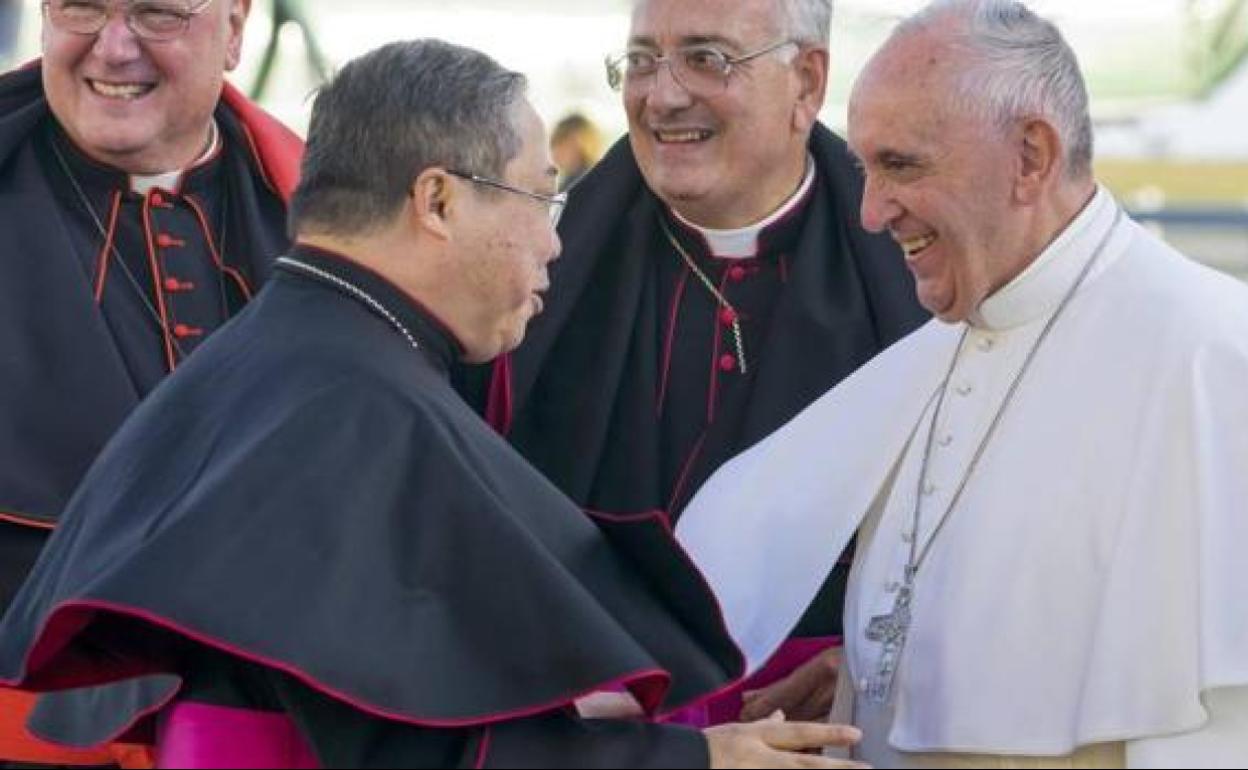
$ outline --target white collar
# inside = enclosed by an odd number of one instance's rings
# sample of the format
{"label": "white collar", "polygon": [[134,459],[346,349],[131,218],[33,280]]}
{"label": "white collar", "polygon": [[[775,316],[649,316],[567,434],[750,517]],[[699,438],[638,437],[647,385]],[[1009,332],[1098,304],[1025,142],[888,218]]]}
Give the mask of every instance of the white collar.
{"label": "white collar", "polygon": [[1098,184],[1096,192],[1091,200],[1074,220],[1041,254],[1033,263],[1006,285],[985,299],[968,320],[976,328],[999,331],[1024,325],[1048,315],[1055,310],[1097,246],[1115,222],[1116,205],[1107,190]]}
{"label": "white collar", "polygon": [[801,205],[814,182],[816,174],[816,167],[813,157],[808,155],[805,175],[796,192],[777,208],[774,212],[755,224],[740,228],[726,230],[706,228],[689,221],[678,212],[671,208],[673,216],[684,225],[700,234],[705,240],[709,247],[711,255],[717,258],[734,259],[744,259],[757,257],[759,248],[759,236],[769,227],[784,218]]}
{"label": "white collar", "polygon": [[145,196],[154,189],[173,191],[180,189],[182,178],[186,170],[194,168],[204,163],[216,153],[221,143],[220,133],[214,118],[210,123],[210,137],[205,150],[194,162],[184,169],[161,173],[144,175],[130,174],[130,186],[133,193]]}

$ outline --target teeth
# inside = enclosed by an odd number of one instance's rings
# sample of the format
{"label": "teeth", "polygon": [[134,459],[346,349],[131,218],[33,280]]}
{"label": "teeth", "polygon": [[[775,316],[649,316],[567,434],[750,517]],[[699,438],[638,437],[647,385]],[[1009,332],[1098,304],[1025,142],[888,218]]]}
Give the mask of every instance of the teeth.
{"label": "teeth", "polygon": [[151,86],[140,84],[109,84],[93,80],[89,83],[95,92],[105,97],[123,99],[136,99],[151,90]]}
{"label": "teeth", "polygon": [[690,143],[705,140],[711,138],[711,132],[704,130],[688,130],[684,131],[657,131],[656,133],[660,141],[666,143]]}
{"label": "teeth", "polygon": [[934,235],[926,235],[920,237],[899,241],[900,245],[905,252],[907,256],[912,256],[932,245],[938,238]]}

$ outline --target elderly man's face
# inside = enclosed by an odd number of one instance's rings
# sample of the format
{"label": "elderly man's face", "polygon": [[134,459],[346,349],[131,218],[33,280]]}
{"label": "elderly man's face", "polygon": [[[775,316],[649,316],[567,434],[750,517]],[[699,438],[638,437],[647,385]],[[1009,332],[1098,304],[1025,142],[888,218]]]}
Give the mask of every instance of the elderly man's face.
{"label": "elderly man's face", "polygon": [[[734,67],[721,92],[704,95],[674,79],[670,67],[663,65],[652,79],[636,83],[624,80],[624,103],[630,125],[630,140],[642,172],[650,188],[667,203],[700,225],[725,228],[748,225],[766,216],[793,191],[804,167],[807,137],[823,98],[826,58],[815,68],[814,83],[791,61],[798,47],[789,45]],[[643,0],[635,9],[628,47],[670,57],[685,46],[704,45],[734,57],[750,53],[785,39],[785,26],[777,0]],[[816,54],[809,50],[799,53],[799,63]]]}
{"label": "elderly man's face", "polygon": [[132,173],[157,173],[178,169],[195,160],[206,145],[209,121],[220,94],[224,73],[237,65],[249,0],[210,0],[202,12],[191,19],[186,32],[173,40],[156,42],[140,38],[126,26],[123,1],[112,3],[112,14],[98,35],[83,35],[58,28],[45,12],[43,28],[43,81],[51,109],[74,143],[92,158]]}
{"label": "elderly man's face", "polygon": [[916,278],[918,297],[924,307],[947,322],[964,321],[986,297],[1013,277],[1024,257],[1024,222],[1014,201],[1013,186],[1021,161],[1010,136],[995,126],[968,115],[951,102],[950,69],[958,66],[946,61],[948,48],[929,35],[909,37],[879,53],[856,83],[850,104],[848,137],[851,148],[862,163],[866,178],[861,214],[864,227],[873,232],[888,231],[905,251],[907,265]]}

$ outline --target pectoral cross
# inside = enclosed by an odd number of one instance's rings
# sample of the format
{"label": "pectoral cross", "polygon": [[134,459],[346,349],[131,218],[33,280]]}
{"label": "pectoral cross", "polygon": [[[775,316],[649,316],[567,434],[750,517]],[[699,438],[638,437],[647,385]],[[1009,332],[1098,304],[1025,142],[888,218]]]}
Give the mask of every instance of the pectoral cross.
{"label": "pectoral cross", "polygon": [[909,578],[899,589],[892,609],[888,614],[876,616],[869,621],[865,634],[869,641],[883,644],[879,662],[874,673],[870,678],[864,695],[873,702],[881,705],[888,702],[901,653],[904,648],[911,621],[910,608],[914,586]]}

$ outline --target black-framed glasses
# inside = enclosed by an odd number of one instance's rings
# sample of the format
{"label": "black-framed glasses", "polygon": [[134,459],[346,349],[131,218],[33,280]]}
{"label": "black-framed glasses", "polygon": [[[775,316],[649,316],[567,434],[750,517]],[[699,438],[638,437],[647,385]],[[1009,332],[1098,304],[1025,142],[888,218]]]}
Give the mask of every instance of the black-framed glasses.
{"label": "black-framed glasses", "polygon": [[552,226],[557,225],[569,198],[567,192],[550,195],[525,190],[497,180],[483,177],[473,173],[455,169],[446,169],[447,173],[470,182],[490,187],[515,194],[521,195],[545,204],[548,208],[548,213]]}
{"label": "black-framed glasses", "polygon": [[771,43],[761,48],[739,56],[732,56],[710,45],[694,45],[682,47],[669,54],[662,55],[643,48],[635,48],[621,54],[607,57],[605,63],[608,83],[613,90],[648,91],[654,86],[660,66],[666,64],[673,79],[691,95],[702,97],[715,96],[724,91],[735,67],[790,45],[796,45],[796,40],[782,39]]}
{"label": "black-framed glasses", "polygon": [[41,4],[49,21],[57,29],[80,35],[97,35],[104,29],[114,9],[120,5],[127,26],[137,37],[150,41],[163,42],[174,40],[186,32],[192,19],[204,11],[213,0],[133,0],[129,2],[118,2],[114,0],[46,0]]}

